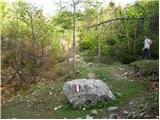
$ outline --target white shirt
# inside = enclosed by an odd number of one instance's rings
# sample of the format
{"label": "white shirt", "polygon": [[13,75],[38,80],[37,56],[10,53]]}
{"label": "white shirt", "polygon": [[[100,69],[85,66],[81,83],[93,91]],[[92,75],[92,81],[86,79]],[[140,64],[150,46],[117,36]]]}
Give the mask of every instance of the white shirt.
{"label": "white shirt", "polygon": [[151,44],[152,44],[152,41],[148,38],[147,37],[144,41],[144,48],[142,49],[147,49],[145,48],[149,49]]}

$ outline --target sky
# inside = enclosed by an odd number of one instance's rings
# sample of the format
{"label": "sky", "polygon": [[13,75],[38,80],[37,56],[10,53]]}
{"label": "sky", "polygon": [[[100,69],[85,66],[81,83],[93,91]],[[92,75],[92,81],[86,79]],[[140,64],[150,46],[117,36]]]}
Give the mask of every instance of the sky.
{"label": "sky", "polygon": [[[26,0],[28,2],[34,3],[35,4],[43,9],[44,13],[44,14],[48,15],[52,15],[56,13],[57,7],[56,2],[57,4],[60,0]],[[109,3],[111,1],[113,1],[116,5],[121,4],[123,6],[129,3],[133,3],[137,0],[98,0],[100,1],[104,1],[102,2]],[[14,1],[16,0],[6,0],[10,2]],[[61,0],[62,1],[72,1],[70,0]]]}

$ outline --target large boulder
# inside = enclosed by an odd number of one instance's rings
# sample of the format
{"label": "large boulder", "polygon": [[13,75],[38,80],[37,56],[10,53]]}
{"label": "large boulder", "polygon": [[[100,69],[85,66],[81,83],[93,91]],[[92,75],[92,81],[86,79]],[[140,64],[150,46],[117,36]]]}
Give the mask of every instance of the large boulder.
{"label": "large boulder", "polygon": [[65,83],[63,87],[63,91],[65,95],[68,99],[71,104],[75,107],[77,107],[84,104],[94,104],[98,102],[99,101],[110,100],[114,100],[115,98],[111,91],[107,85],[106,83],[101,80],[91,79],[77,79]]}

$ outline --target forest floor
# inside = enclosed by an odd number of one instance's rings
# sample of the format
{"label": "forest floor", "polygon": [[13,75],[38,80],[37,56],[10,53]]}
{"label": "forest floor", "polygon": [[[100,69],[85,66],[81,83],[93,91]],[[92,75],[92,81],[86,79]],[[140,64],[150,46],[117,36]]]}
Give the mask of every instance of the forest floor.
{"label": "forest floor", "polygon": [[[19,91],[16,95],[12,97],[3,104],[1,108],[2,112],[2,118],[52,118],[57,119],[55,118],[61,119],[70,118],[74,119],[79,118],[83,119],[90,118],[90,119],[94,118],[98,119],[117,118],[150,118],[159,119],[159,102],[158,98],[159,98],[158,88],[152,87],[150,85],[154,83],[144,80],[138,80],[128,79],[127,75],[129,71],[126,70],[127,66],[119,63],[111,65],[105,64],[83,63],[78,63],[76,67],[78,71],[77,78],[87,78],[89,74],[95,74],[96,78],[100,79],[106,82],[111,90],[117,98],[113,101],[97,103],[96,105],[85,106],[78,109],[72,107],[64,95],[62,90],[64,82],[68,80],[61,80],[51,84],[43,83],[45,82],[40,82],[36,85],[32,87],[28,90],[23,90]],[[92,114],[93,110],[98,113]]]}

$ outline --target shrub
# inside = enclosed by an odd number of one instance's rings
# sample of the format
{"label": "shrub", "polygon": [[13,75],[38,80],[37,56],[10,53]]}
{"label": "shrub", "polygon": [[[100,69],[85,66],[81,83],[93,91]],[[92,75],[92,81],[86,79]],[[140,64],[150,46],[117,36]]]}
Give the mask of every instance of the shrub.
{"label": "shrub", "polygon": [[131,63],[130,66],[134,71],[135,75],[140,75],[142,77],[151,77],[152,80],[158,80],[159,78],[158,79],[159,73],[159,61],[157,60],[143,60],[139,61],[136,61]]}

